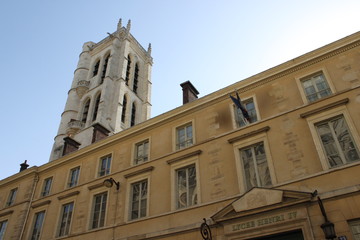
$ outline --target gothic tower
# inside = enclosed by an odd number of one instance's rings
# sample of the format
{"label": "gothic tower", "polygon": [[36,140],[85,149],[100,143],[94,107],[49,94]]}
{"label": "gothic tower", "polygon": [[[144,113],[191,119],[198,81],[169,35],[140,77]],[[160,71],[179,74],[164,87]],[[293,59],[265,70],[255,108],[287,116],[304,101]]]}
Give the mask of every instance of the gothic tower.
{"label": "gothic tower", "polygon": [[131,24],[130,19],[126,27],[123,27],[120,19],[116,31],[104,39],[97,43],[87,42],[83,45],[83,49],[80,55],[77,67],[75,71],[73,81],[68,96],[64,111],[61,116],[61,120],[58,132],[54,140],[54,145],[50,157],[50,161],[57,159],[66,154],[89,145],[105,137],[116,133],[148,119],[150,117],[151,71],[152,64],[151,49],[151,44],[146,51],[130,33]]}

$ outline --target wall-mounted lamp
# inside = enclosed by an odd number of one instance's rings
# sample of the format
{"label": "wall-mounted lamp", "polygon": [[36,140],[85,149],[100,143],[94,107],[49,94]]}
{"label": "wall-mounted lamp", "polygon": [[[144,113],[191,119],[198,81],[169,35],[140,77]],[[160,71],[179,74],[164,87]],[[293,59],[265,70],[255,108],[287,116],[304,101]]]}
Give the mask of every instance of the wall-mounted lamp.
{"label": "wall-mounted lamp", "polygon": [[116,189],[119,190],[120,186],[120,183],[115,181],[113,178],[108,178],[110,179],[105,179],[103,183],[103,185],[109,188],[111,188],[113,185],[114,184],[116,185]]}
{"label": "wall-mounted lamp", "polygon": [[325,221],[326,222],[322,224],[321,227],[326,237],[324,238],[333,240],[332,239],[336,238],[335,227],[334,229],[334,224],[328,220],[323,204],[319,196],[318,198],[318,203],[323,216],[324,216]]}

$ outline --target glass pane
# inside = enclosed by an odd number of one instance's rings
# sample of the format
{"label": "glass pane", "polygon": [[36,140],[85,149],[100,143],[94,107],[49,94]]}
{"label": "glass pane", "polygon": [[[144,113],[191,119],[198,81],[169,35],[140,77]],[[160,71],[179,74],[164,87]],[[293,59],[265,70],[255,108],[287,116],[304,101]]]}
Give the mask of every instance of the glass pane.
{"label": "glass pane", "polygon": [[327,156],[328,161],[331,167],[337,166],[343,164],[339,155],[337,147],[335,141],[331,132],[330,126],[326,122],[325,124],[319,125],[318,128],[318,132],[320,136],[325,152]]}
{"label": "glass pane", "polygon": [[253,187],[257,186],[257,183],[255,169],[254,165],[253,156],[251,148],[249,148],[241,151],[241,157],[243,162],[244,172],[247,190],[252,188]]}
{"label": "glass pane", "polygon": [[188,168],[188,178],[189,192],[188,197],[189,195],[188,204],[189,202],[188,206],[193,205],[197,203],[197,199],[195,198],[196,194],[196,171],[195,166],[193,166]]}
{"label": "glass pane", "polygon": [[187,186],[186,173],[186,169],[181,169],[177,171],[177,185],[178,183],[177,190],[178,208],[186,207],[187,205]]}
{"label": "glass pane", "polygon": [[254,148],[256,158],[257,168],[258,173],[260,182],[260,186],[267,186],[271,185],[271,181],[270,174],[268,166],[265,151],[264,146],[262,143],[257,145]]}

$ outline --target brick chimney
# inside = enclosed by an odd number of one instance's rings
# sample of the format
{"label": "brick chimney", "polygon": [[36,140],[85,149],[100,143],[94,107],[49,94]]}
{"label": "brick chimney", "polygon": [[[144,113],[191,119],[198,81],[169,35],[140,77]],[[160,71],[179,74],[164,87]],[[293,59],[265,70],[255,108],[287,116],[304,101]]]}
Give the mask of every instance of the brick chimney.
{"label": "brick chimney", "polygon": [[186,81],[186,82],[180,84],[181,88],[182,86],[183,94],[183,104],[185,104],[189,102],[191,102],[197,99],[198,97],[199,92],[197,90],[192,84],[190,81]]}

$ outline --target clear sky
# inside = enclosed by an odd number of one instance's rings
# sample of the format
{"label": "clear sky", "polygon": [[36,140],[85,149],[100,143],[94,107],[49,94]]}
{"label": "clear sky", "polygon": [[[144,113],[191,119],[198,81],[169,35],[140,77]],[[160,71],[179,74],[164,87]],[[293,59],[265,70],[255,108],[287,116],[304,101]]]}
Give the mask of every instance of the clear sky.
{"label": "clear sky", "polygon": [[200,98],[217,90],[356,32],[360,30],[360,0],[354,0],[204,0],[106,0],[102,1],[86,0],[19,0],[17,1],[1,1],[0,6],[1,87],[0,102],[1,110],[0,121],[1,130],[0,147],[0,180],[20,171],[18,165],[27,159],[30,166],[39,166],[48,162],[50,153],[71,84],[83,43],[87,41],[97,42],[108,36],[106,32],[114,32],[120,17],[124,26],[130,18],[132,20],[131,33],[146,48],[151,43],[154,62],[152,72],[152,118],[183,104],[180,83],[190,80],[200,93]]}

